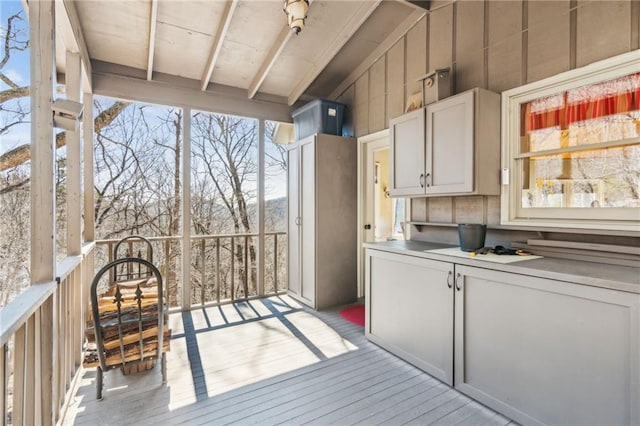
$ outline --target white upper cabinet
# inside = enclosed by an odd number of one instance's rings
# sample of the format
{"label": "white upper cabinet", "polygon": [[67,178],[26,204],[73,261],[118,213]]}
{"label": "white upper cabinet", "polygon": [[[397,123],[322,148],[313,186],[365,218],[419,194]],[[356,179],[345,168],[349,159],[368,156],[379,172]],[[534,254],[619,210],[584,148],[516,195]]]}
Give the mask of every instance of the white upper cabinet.
{"label": "white upper cabinet", "polygon": [[425,113],[424,108],[419,109],[390,120],[390,154],[391,158],[390,165],[390,192],[392,196],[409,196],[424,193],[425,136]]}
{"label": "white upper cabinet", "polygon": [[500,95],[477,88],[428,105],[425,109],[406,114],[390,121],[392,168],[390,195],[397,196],[446,195],[498,195],[500,191]]}

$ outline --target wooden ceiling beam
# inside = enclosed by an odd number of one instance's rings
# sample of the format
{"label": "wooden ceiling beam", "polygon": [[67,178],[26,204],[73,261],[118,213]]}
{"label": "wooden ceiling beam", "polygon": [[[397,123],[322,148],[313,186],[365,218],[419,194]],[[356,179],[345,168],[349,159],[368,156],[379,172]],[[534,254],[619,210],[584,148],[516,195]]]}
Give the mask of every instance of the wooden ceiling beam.
{"label": "wooden ceiling beam", "polygon": [[248,89],[248,98],[251,99],[255,96],[260,87],[263,83],[271,69],[289,41],[293,33],[291,29],[288,27],[283,28],[270,50],[251,83]]}
{"label": "wooden ceiling beam", "polygon": [[206,90],[211,78],[217,61],[222,48],[223,43],[227,33],[235,10],[239,0],[227,0],[225,6],[214,42],[214,45],[210,53],[206,68],[201,81],[201,89],[202,91]]}
{"label": "wooden ceiling beam", "polygon": [[368,69],[412,28],[424,17],[427,11],[416,8],[403,22],[399,24],[389,36],[359,65],[351,73],[351,74],[334,89],[328,99],[335,99],[339,96],[352,84]]}
{"label": "wooden ceiling beam", "polygon": [[158,2],[158,0],[151,0],[151,10],[150,15],[149,36],[148,48],[147,69],[147,80],[151,81],[152,79],[155,48],[155,44],[157,28]]}
{"label": "wooden ceiling beam", "polygon": [[288,104],[293,105],[313,82],[322,71],[369,17],[382,1],[380,0],[371,0],[362,3],[358,11],[352,15],[352,17],[337,35],[327,49],[319,55],[314,63],[308,70],[304,76],[298,83],[288,97]]}
{"label": "wooden ceiling beam", "polygon": [[85,40],[74,0],[62,0],[63,6],[62,10],[68,21],[66,24],[70,26],[71,32],[73,35],[73,42],[76,46],[67,46],[67,50],[73,50],[77,49],[81,59],[84,82],[83,92],[92,92],[92,67],[88,50]]}
{"label": "wooden ceiling beam", "polygon": [[[248,96],[250,100],[254,97],[266,78],[271,69],[293,35],[293,32],[287,24],[281,31],[255,76],[248,89]],[[309,5],[313,4],[313,0],[309,0]]]}

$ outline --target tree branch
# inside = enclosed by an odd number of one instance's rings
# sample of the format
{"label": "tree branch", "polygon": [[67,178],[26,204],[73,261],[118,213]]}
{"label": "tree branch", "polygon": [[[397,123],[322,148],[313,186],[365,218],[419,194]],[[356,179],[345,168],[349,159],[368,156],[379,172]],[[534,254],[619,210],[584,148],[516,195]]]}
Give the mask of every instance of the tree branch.
{"label": "tree branch", "polygon": [[[30,144],[24,144],[0,155],[0,172],[16,167],[30,160]],[[119,101],[100,113],[94,120],[94,132],[98,132],[103,128],[111,123],[130,103]],[[66,145],[66,132],[61,132],[56,135],[56,149]]]}

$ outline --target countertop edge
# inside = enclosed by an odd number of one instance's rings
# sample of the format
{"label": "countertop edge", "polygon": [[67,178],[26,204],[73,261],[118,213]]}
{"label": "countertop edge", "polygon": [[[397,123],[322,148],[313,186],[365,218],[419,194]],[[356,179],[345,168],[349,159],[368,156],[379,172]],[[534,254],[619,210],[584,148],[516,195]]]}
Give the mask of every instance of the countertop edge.
{"label": "countertop edge", "polygon": [[[425,250],[454,247],[450,245],[417,241],[406,241],[399,240],[362,244],[365,248],[447,262],[473,267],[550,279],[631,293],[640,294],[640,267],[635,267],[604,264],[595,264],[591,262],[546,257],[537,259],[525,260],[516,263],[504,264],[485,261],[477,258],[466,258],[436,253],[431,253]],[[609,279],[591,276],[589,271],[595,274],[602,272],[602,266],[606,266]],[[578,270],[584,273],[572,273],[571,270]]]}

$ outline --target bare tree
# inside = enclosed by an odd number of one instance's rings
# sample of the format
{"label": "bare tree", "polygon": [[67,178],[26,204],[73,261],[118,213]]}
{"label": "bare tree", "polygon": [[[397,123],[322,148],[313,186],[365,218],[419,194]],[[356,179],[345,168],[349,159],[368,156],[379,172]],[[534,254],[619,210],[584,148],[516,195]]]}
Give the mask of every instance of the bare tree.
{"label": "bare tree", "polygon": [[[205,198],[223,206],[233,233],[251,233],[254,226],[248,205],[256,199],[255,192],[257,165],[257,121],[215,114],[196,113],[193,118],[192,145],[195,174],[194,178],[195,184],[206,191]],[[237,262],[245,297],[249,295],[249,284],[245,267],[244,246],[236,239],[231,249]],[[247,263],[251,268],[249,281],[256,283],[256,271],[251,265],[255,265],[256,251],[252,239],[246,239],[248,255]],[[205,232],[210,233],[211,229],[205,229],[201,220],[199,225]],[[205,182],[211,183],[209,188]]]}

